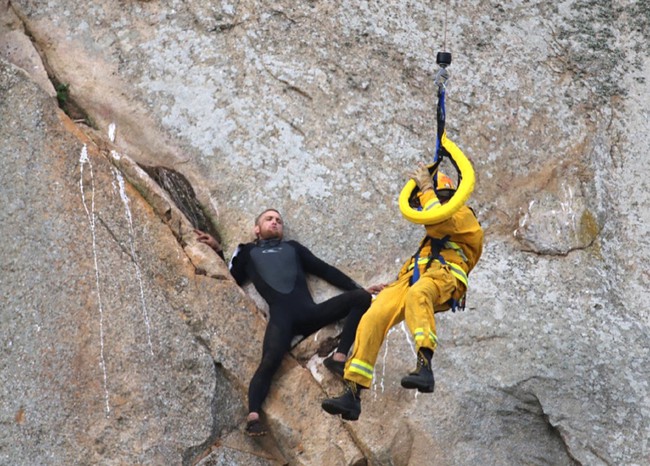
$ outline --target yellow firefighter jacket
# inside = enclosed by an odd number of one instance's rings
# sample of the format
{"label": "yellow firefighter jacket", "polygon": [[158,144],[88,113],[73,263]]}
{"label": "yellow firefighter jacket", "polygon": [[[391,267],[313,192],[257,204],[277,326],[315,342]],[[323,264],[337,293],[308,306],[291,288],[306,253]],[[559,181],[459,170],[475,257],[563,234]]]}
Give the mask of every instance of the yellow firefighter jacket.
{"label": "yellow firefighter jacket", "polygon": [[[474,268],[482,253],[484,233],[472,209],[464,205],[450,218],[442,222],[431,225],[425,225],[426,235],[421,244],[421,250],[405,262],[400,271],[398,277],[412,272],[416,260],[421,275],[426,270],[429,262],[433,260],[439,260],[439,257],[431,257],[431,250],[432,242],[426,239],[441,240],[448,237],[440,251],[443,260],[450,268],[453,275],[467,287],[467,274]],[[421,205],[425,206],[439,202],[432,189],[420,195]],[[460,294],[464,294],[464,289]]]}

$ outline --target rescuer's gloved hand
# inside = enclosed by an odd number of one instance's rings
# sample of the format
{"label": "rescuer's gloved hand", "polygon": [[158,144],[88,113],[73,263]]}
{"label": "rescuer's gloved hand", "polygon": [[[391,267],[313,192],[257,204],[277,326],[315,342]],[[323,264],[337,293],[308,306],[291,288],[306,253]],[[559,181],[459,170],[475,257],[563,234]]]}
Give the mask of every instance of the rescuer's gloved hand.
{"label": "rescuer's gloved hand", "polygon": [[433,189],[433,183],[431,175],[427,167],[424,163],[420,162],[417,168],[411,173],[410,177],[415,180],[416,183],[422,193],[430,189]]}

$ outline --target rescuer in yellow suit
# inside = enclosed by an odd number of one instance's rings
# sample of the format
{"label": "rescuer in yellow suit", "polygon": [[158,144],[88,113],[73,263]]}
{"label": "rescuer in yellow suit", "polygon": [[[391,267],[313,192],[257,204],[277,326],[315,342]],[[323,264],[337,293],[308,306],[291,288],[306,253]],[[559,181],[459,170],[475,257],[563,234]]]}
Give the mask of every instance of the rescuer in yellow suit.
{"label": "rescuer in yellow suit", "polygon": [[[437,345],[436,329],[434,313],[454,308],[463,300],[468,284],[467,274],[474,268],[481,255],[483,243],[483,231],[472,210],[464,204],[450,218],[435,224],[425,225],[426,234],[417,251],[402,267],[396,280],[382,289],[360,321],[356,334],[353,353],[346,364],[344,375],[346,390],[338,397],[327,399],[322,402],[322,408],[330,414],[340,414],[345,420],[357,420],[361,412],[360,389],[371,387],[377,356],[388,330],[405,319],[414,340],[417,354],[417,368],[401,380],[402,387],[428,393],[434,391],[434,381],[431,360]],[[454,182],[441,172],[437,172],[437,185],[434,191],[432,175],[424,164],[420,164],[411,175],[419,187],[418,200],[424,211],[448,201],[455,191]]]}

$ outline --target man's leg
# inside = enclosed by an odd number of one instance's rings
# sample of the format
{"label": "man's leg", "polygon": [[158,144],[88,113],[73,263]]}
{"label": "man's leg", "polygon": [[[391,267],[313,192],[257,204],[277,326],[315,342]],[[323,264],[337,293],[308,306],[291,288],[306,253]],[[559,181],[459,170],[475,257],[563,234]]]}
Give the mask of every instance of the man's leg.
{"label": "man's leg", "polygon": [[305,313],[304,318],[295,328],[295,333],[307,336],[326,326],[345,318],[345,322],[341,335],[339,344],[335,353],[324,361],[325,366],[331,371],[342,377],[346,358],[353,341],[359,321],[370,305],[371,301],[371,295],[363,289],[359,289],[345,292],[315,306],[309,313]]}
{"label": "man's leg", "polygon": [[346,357],[354,341],[356,332],[361,319],[371,305],[372,297],[369,293],[364,290],[356,290],[345,293],[350,295],[347,308],[347,314],[341,334],[340,341],[337,349],[339,353],[344,353]]}
{"label": "man's leg", "polygon": [[289,319],[272,319],[268,322],[264,337],[262,359],[249,385],[249,410],[247,430],[250,435],[263,435],[266,433],[259,422],[259,414],[261,407],[269,392],[272,378],[280,366],[284,355],[288,352],[290,345],[292,336],[291,329],[291,323]]}

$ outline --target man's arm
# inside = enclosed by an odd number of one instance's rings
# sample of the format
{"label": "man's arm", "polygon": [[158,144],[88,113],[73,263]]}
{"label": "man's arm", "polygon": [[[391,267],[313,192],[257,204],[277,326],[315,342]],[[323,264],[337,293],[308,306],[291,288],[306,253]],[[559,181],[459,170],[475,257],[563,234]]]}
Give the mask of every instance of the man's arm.
{"label": "man's arm", "polygon": [[229,264],[229,269],[231,274],[239,286],[241,286],[250,280],[246,270],[249,256],[250,247],[246,244],[239,244],[232,257]]}
{"label": "man's arm", "polygon": [[343,290],[351,290],[363,288],[348,276],[335,267],[330,265],[317,257],[306,247],[295,241],[290,241],[297,251],[304,268],[306,272],[314,275]]}
{"label": "man's arm", "polygon": [[194,231],[197,235],[197,240],[209,246],[225,261],[225,259],[222,248],[220,244],[213,236],[198,229],[194,229]]}
{"label": "man's arm", "polygon": [[[247,273],[247,265],[249,257],[250,247],[251,242],[247,244],[239,244],[232,257],[229,264],[228,263],[230,273],[239,285],[241,286],[250,280]],[[209,246],[225,261],[225,258],[220,243],[211,235],[200,230],[196,229],[194,230],[197,235],[197,240]]]}

